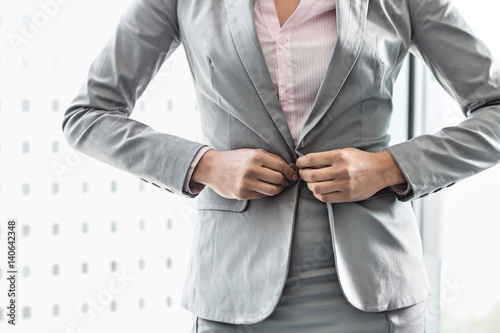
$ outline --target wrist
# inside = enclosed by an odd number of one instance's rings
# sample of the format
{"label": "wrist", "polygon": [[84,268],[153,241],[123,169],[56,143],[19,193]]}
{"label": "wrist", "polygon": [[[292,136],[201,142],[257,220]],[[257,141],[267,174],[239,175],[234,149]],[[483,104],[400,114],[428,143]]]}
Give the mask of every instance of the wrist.
{"label": "wrist", "polygon": [[375,153],[378,157],[379,163],[379,168],[381,176],[381,179],[383,183],[383,187],[394,186],[407,186],[407,181],[405,177],[400,168],[392,156],[388,151],[384,150],[379,152]]}
{"label": "wrist", "polygon": [[200,159],[195,168],[191,177],[191,182],[203,185],[209,185],[211,176],[210,176],[213,168],[214,162],[216,160],[218,151],[212,149],[207,150]]}

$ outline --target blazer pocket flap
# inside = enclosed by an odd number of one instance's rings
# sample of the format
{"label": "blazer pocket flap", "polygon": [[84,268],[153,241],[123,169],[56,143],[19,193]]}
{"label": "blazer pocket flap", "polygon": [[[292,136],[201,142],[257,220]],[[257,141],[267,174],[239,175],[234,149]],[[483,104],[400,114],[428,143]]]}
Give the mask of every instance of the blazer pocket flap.
{"label": "blazer pocket flap", "polygon": [[228,199],[223,197],[219,195],[209,187],[205,187],[194,200],[194,207],[200,210],[221,210],[226,211],[241,212],[245,210],[248,204],[248,200],[244,200]]}

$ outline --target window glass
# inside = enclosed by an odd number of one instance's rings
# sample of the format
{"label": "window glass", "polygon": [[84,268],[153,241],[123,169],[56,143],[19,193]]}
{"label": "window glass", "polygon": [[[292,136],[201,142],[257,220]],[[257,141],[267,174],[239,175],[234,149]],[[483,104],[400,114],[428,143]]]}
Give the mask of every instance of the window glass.
{"label": "window glass", "polygon": [[[500,232],[500,218],[498,212],[499,198],[497,190],[500,186],[500,168],[498,166],[458,183],[453,187],[442,192],[442,245],[441,312],[441,327],[443,333],[488,332],[500,332],[500,265],[497,264],[500,251],[500,243],[498,239]],[[489,0],[453,0],[473,30],[488,46],[496,58],[500,60],[500,43],[498,39],[498,30],[493,22],[497,22],[500,5],[497,1]],[[447,112],[445,122],[451,125],[463,119],[455,103],[447,98],[450,108],[455,112]]]}
{"label": "window glass", "polygon": [[[0,152],[0,299],[7,295],[5,236],[7,221],[15,217],[18,225],[18,321],[22,321],[22,332],[155,332],[159,331],[188,332],[191,326],[191,314],[180,307],[180,295],[188,263],[194,213],[191,200],[181,198],[143,182],[139,178],[82,155],[68,146],[61,130],[63,114],[84,81],[91,63],[111,35],[122,13],[132,0],[89,0],[83,1],[29,0],[0,3]],[[132,117],[160,131],[181,135],[192,140],[199,139],[199,125],[191,77],[182,49],[178,49],[163,66],[151,85],[138,102]],[[0,307],[0,327],[7,326],[8,317],[3,303]]]}

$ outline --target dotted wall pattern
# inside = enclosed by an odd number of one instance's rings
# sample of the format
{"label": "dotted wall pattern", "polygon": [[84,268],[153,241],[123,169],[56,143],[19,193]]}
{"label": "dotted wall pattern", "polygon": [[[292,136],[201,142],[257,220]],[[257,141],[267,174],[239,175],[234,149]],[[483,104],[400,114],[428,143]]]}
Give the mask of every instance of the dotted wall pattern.
{"label": "dotted wall pattern", "polygon": [[[0,332],[113,332],[117,331],[188,332],[191,325],[191,314],[179,306],[179,299],[189,259],[193,221],[196,216],[191,200],[179,197],[145,183],[135,176],[118,170],[77,152],[67,145],[61,127],[63,114],[85,79],[90,64],[104,45],[130,1],[32,0],[0,5],[0,55]],[[137,104],[132,117],[151,126],[156,130],[199,141],[199,123],[191,76],[181,47],[163,66]],[[9,325],[6,309],[7,277],[6,231],[9,218],[17,221],[17,260],[18,269],[17,292],[17,327]]]}

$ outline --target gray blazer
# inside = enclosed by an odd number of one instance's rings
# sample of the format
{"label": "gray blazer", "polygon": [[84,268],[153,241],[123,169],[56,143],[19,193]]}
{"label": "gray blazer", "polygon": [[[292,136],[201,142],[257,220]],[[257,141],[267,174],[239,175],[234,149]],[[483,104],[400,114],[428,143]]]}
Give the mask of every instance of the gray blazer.
{"label": "gray blazer", "polygon": [[[278,155],[292,165],[299,156],[314,152],[353,147],[373,152],[387,149],[393,155],[413,189],[410,195],[400,198],[387,188],[365,201],[327,205],[339,280],[346,299],[354,306],[365,311],[384,311],[408,306],[426,299],[429,290],[418,229],[409,201],[435,192],[497,163],[500,155],[500,71],[486,47],[473,34],[449,0],[337,0],[338,38],[327,72],[297,145],[293,141],[262,54],[254,25],[251,0],[136,0],[120,21],[116,33],[92,65],[87,81],[65,114],[63,128],[69,143],[77,149],[176,194],[190,196],[181,189],[194,154],[205,144],[219,150],[261,148]],[[181,304],[199,317],[225,322],[249,324],[261,321],[271,314],[279,300],[287,275],[296,206],[300,198],[297,184],[276,196],[247,201],[226,200],[207,187],[195,199],[199,212],[195,227],[192,253]],[[457,101],[468,118],[460,124],[389,147],[388,128],[392,111],[392,88],[404,59],[410,50],[423,59],[443,86]],[[180,44],[184,46],[192,73],[200,109],[203,144],[160,132],[129,118],[135,103],[163,62]]]}

